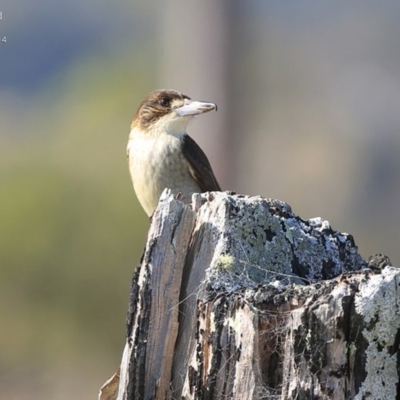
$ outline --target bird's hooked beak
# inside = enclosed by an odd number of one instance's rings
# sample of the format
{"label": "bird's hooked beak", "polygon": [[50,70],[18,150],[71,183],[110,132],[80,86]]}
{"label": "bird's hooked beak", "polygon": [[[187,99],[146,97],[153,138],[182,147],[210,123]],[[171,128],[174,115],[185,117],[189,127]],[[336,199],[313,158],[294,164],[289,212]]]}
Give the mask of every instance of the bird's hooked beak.
{"label": "bird's hooked beak", "polygon": [[214,103],[198,101],[194,101],[186,99],[185,98],[184,105],[179,107],[175,110],[178,115],[182,117],[185,116],[191,116],[200,114],[214,110],[214,109],[217,110],[217,105]]}

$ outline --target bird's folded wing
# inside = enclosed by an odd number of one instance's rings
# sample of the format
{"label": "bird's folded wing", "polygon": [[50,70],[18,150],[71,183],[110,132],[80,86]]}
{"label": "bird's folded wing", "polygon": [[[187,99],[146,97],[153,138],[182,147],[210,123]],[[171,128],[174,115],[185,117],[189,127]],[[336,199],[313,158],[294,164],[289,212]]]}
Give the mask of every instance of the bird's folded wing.
{"label": "bird's folded wing", "polygon": [[182,137],[182,149],[183,153],[189,164],[189,169],[191,174],[200,188],[202,192],[213,191],[221,191],[221,188],[216,179],[206,155],[192,138],[186,134]]}

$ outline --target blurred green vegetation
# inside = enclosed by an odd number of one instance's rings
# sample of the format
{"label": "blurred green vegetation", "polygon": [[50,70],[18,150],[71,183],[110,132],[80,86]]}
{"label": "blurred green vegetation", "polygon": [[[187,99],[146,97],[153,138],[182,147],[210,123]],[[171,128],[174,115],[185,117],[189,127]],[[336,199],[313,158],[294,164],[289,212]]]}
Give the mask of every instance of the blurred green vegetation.
{"label": "blurred green vegetation", "polygon": [[[125,149],[131,120],[137,104],[148,90],[152,72],[145,61],[147,57],[123,57],[106,59],[92,56],[78,62],[51,81],[47,87],[30,99],[23,99],[26,111],[21,119],[14,121],[15,115],[1,115],[7,130],[0,134],[0,266],[0,312],[3,323],[0,332],[0,373],[22,365],[29,369],[42,365],[52,368],[72,366],[78,361],[92,363],[99,357],[107,361],[110,375],[117,366],[124,346],[125,317],[132,273],[139,260],[148,227],[148,219],[136,201],[128,172]],[[104,375],[98,381],[99,386],[108,376]]]}

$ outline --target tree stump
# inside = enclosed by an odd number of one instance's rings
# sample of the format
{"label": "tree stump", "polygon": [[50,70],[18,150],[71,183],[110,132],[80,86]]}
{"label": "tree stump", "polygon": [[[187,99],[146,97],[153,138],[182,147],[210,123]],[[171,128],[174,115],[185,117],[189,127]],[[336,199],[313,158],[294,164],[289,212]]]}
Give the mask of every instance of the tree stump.
{"label": "tree stump", "polygon": [[194,195],[191,206],[186,205],[165,191],[153,217],[142,261],[133,278],[128,315],[126,343],[119,372],[102,387],[100,395],[101,400],[165,399],[400,399],[399,375],[400,367],[400,270],[388,265],[388,258],[376,256],[369,265],[359,254],[351,235],[334,231],[327,221],[317,217],[306,221],[295,215],[287,204],[277,200],[236,195],[229,193],[209,193]]}

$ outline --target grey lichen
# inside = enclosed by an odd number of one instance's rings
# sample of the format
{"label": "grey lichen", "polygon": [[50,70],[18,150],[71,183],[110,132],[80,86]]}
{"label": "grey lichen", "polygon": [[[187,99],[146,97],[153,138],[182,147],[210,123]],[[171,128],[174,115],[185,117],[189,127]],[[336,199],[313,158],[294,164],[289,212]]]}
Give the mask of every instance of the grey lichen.
{"label": "grey lichen", "polygon": [[216,246],[213,259],[207,273],[207,282],[215,289],[230,291],[269,283],[278,280],[284,283],[306,284],[319,279],[330,279],[344,272],[363,268],[366,264],[358,253],[350,235],[340,233],[332,230],[328,222],[320,218],[305,221],[294,214],[286,203],[276,200],[254,197],[232,195],[228,193],[214,193],[211,201],[206,194],[201,195],[201,205],[198,210],[199,222],[204,214],[209,222],[212,213],[213,226],[208,229],[214,230]]}
{"label": "grey lichen", "polygon": [[367,376],[355,399],[380,399],[385,398],[389,399],[396,398],[396,392],[399,379],[397,369],[397,352],[392,351],[397,332],[400,330],[400,303],[397,289],[400,285],[400,270],[393,267],[386,267],[380,275],[373,275],[365,282],[361,284],[355,299],[355,311],[362,316],[367,326],[362,332],[368,344],[366,351],[366,368]]}

